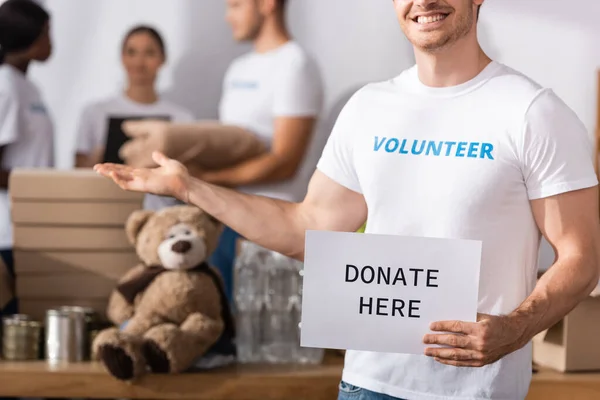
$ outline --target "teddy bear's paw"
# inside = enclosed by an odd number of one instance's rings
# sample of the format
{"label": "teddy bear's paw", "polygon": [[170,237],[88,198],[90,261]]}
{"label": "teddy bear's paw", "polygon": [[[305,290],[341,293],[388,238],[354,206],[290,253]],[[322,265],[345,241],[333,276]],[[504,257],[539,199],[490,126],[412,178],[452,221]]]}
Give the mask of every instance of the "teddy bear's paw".
{"label": "teddy bear's paw", "polygon": [[119,347],[111,345],[103,345],[98,350],[98,354],[105,366],[114,377],[120,380],[126,381],[134,379],[134,364],[132,359],[125,351],[125,350]]}
{"label": "teddy bear's paw", "polygon": [[143,347],[144,358],[145,358],[148,365],[153,373],[159,373],[164,374],[170,372],[170,363],[166,353],[153,341],[149,340],[144,342]]}

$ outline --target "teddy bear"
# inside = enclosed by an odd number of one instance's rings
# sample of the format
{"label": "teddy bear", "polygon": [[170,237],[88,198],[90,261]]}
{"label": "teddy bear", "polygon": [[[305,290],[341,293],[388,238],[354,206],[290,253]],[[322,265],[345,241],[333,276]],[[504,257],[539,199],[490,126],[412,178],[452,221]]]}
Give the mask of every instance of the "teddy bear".
{"label": "teddy bear", "polygon": [[206,259],[216,247],[222,224],[197,207],[186,205],[177,205],[156,211],[144,210],[134,211],[127,220],[125,230],[129,240],[135,248],[141,263],[130,270],[120,279],[110,296],[106,314],[110,321],[117,326],[102,330],[95,338],[92,345],[93,357],[102,363],[115,378],[126,381],[133,380],[148,372],[157,373],[180,373],[190,369],[197,360],[223,342],[233,343],[235,332],[233,320],[220,276],[217,271],[207,264]]}

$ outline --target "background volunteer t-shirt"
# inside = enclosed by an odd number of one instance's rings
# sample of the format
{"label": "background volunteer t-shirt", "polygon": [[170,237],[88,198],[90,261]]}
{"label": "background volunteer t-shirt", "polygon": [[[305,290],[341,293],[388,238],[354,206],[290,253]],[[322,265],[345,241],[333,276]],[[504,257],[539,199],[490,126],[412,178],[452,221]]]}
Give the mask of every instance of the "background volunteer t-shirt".
{"label": "background volunteer t-shirt", "polygon": [[[457,87],[433,88],[421,84],[415,66],[392,80],[368,85],[356,93],[341,113],[317,168],[338,183],[364,195],[368,208],[367,233],[481,240],[483,245],[478,312],[496,315],[510,313],[532,292],[536,282],[538,252],[541,236],[531,211],[530,201],[569,191],[596,186],[597,182],[592,159],[592,143],[583,125],[574,113],[551,90],[543,88],[523,75],[499,63],[493,62],[476,78]],[[342,378],[350,383],[393,396],[413,400],[428,399],[523,399],[528,391],[531,375],[531,344],[495,363],[481,368],[457,368],[441,364],[426,356],[348,351]]]}
{"label": "background volunteer t-shirt", "polygon": [[[273,139],[275,119],[279,117],[318,117],[323,101],[322,83],[316,63],[297,43],[290,41],[276,49],[265,53],[252,52],[240,57],[233,62],[226,73],[220,107],[220,121],[225,124],[240,126],[254,133],[269,147]],[[301,173],[293,178],[279,183],[247,186],[239,189],[245,192],[293,201],[300,201],[306,190],[307,180]]]}
{"label": "background volunteer t-shirt", "polygon": [[[20,167],[27,168],[43,168],[54,167],[54,135],[52,122],[39,90],[25,75],[10,65],[4,64],[0,66],[0,145],[3,149],[1,169],[10,170]],[[10,212],[10,202],[7,190],[3,189],[0,192],[0,249],[12,248],[13,239]]]}
{"label": "background volunteer t-shirt", "polygon": [[[184,123],[195,121],[192,113],[184,108],[163,99],[151,104],[145,104],[134,102],[122,94],[90,105],[84,109],[80,119],[77,131],[78,140],[76,152],[80,154],[91,154],[95,149],[105,146],[109,129],[115,122],[130,119],[153,118],[168,119],[173,122]],[[144,208],[154,210],[174,205],[179,203],[175,198],[146,194],[144,198]]]}

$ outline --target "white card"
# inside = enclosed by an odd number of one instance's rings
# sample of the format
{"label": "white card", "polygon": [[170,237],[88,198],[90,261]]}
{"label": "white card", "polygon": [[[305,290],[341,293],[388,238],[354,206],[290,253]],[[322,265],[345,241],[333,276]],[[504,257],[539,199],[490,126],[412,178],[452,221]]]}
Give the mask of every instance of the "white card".
{"label": "white card", "polygon": [[301,329],[301,346],[308,347],[414,354],[422,354],[427,346],[423,344],[423,336],[430,332],[430,322],[446,320],[476,321],[482,245],[480,241],[321,231],[306,231]]}

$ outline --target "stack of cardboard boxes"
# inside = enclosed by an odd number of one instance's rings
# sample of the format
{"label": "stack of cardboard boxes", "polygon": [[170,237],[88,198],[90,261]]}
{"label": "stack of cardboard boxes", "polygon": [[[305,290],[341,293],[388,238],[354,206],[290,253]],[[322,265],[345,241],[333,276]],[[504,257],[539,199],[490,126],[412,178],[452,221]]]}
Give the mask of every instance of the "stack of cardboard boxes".
{"label": "stack of cardboard boxes", "polygon": [[139,262],[133,247],[127,240],[124,225],[130,213],[142,207],[143,194],[123,191],[111,181],[88,169],[79,169],[67,171],[30,169],[13,170],[9,181],[13,227],[15,268],[17,279],[16,292],[20,299],[20,312],[30,315],[37,319],[43,319],[48,308],[66,305],[91,307],[103,315],[105,311],[109,295],[122,275]]}
{"label": "stack of cardboard boxes", "polygon": [[562,372],[600,371],[600,346],[598,346],[598,338],[600,338],[600,298],[590,296],[569,313],[566,317],[549,329],[538,334],[533,341],[533,360],[536,365],[553,369]]}

